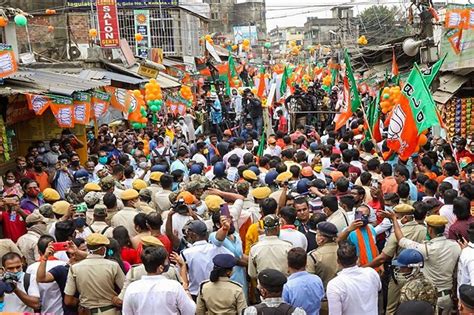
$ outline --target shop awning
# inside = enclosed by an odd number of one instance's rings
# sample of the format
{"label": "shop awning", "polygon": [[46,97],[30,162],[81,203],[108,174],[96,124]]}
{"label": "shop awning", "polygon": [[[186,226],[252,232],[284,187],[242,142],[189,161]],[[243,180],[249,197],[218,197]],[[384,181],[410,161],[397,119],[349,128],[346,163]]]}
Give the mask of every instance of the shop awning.
{"label": "shop awning", "polygon": [[161,88],[173,88],[180,87],[181,85],[181,83],[175,78],[167,74],[160,72],[158,75],[158,77],[156,79],[158,83],[159,83]]}
{"label": "shop awning", "polygon": [[469,79],[469,76],[462,76],[454,74],[448,73],[440,76],[440,85],[437,90],[433,94],[433,98],[437,103],[444,104],[460,89],[462,85],[466,83]]}
{"label": "shop awning", "polygon": [[37,89],[44,90],[50,93],[68,96],[70,96],[75,92],[86,91],[109,85],[107,82],[84,79],[78,76],[70,75],[43,70],[29,69],[27,70],[21,70],[5,81],[8,82],[21,82],[34,85]]}
{"label": "shop awning", "polygon": [[88,69],[82,71],[79,75],[81,78],[89,80],[100,80],[108,82],[110,85],[110,81],[115,81],[130,84],[136,85],[148,82],[148,79],[134,77],[113,72],[104,70],[98,70]]}

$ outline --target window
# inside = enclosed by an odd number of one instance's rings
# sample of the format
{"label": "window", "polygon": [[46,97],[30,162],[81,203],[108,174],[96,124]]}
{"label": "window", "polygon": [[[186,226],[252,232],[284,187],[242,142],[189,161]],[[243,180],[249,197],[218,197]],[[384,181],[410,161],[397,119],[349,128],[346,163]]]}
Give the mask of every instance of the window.
{"label": "window", "polygon": [[213,20],[217,20],[219,19],[219,15],[218,12],[212,12],[211,15],[211,19]]}

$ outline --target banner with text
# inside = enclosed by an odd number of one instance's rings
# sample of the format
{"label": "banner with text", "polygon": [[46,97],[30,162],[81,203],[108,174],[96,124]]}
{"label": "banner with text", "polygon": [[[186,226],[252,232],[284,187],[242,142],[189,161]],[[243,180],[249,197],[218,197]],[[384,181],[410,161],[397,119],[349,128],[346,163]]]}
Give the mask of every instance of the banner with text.
{"label": "banner with text", "polygon": [[97,0],[96,4],[99,27],[99,32],[100,46],[104,48],[119,48],[120,44],[119,27],[117,9],[117,4],[116,0]]}

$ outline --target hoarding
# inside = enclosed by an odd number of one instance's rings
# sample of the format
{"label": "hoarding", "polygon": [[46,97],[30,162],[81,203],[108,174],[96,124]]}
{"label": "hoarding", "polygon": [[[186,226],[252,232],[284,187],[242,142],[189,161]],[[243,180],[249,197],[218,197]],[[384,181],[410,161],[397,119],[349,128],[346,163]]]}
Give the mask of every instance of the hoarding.
{"label": "hoarding", "polygon": [[149,10],[134,10],[134,18],[135,30],[136,34],[141,34],[143,37],[143,39],[139,41],[136,41],[135,50],[136,48],[136,55],[143,58],[148,58],[148,51],[151,46],[150,22],[150,14]]}
{"label": "hoarding", "polygon": [[99,27],[99,32],[100,46],[103,48],[120,48],[119,25],[118,20],[116,0],[97,0],[96,4],[98,21]]}
{"label": "hoarding", "polygon": [[[178,5],[178,0],[121,0],[117,0],[117,8],[140,8],[154,6],[167,6],[174,5],[172,6]],[[66,0],[66,6],[70,9],[75,10],[73,9],[84,10],[90,10],[91,6],[95,4],[97,0]]]}
{"label": "hoarding", "polygon": [[251,43],[251,45],[257,45],[258,43],[257,26],[248,25],[246,26],[235,26],[233,27],[234,39],[234,43],[237,44],[241,43],[244,39],[249,39]]}

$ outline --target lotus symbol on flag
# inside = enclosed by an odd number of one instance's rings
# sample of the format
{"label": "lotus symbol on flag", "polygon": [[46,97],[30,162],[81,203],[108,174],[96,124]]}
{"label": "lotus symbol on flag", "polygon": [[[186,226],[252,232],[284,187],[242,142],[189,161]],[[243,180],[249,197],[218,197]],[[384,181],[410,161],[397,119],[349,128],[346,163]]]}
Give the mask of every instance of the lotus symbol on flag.
{"label": "lotus symbol on flag", "polygon": [[49,100],[45,97],[40,95],[34,95],[32,99],[32,106],[35,113],[37,113],[41,111],[48,101]]}
{"label": "lotus symbol on flag", "polygon": [[118,88],[117,88],[115,92],[115,96],[117,100],[117,102],[122,106],[120,107],[125,108],[126,103],[126,99],[127,95],[126,90]]}
{"label": "lotus symbol on flag", "polygon": [[388,129],[388,139],[391,140],[396,140],[400,139],[404,124],[406,120],[406,115],[402,109],[400,105],[397,105],[392,114],[392,115]]}

